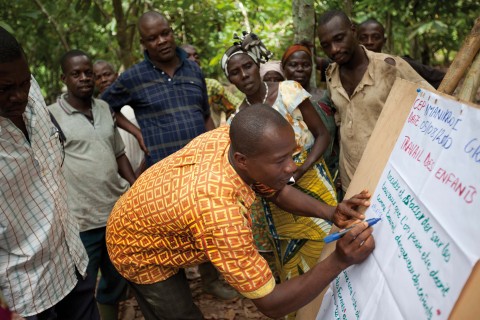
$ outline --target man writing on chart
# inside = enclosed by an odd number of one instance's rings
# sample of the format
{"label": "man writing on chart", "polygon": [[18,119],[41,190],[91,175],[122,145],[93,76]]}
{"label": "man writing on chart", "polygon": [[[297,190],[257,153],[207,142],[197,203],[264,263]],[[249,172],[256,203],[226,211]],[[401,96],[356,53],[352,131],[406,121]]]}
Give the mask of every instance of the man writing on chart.
{"label": "man writing on chart", "polygon": [[[117,79],[101,96],[116,111],[118,125],[138,138],[143,136],[148,153],[145,160],[147,168],[180,149],[197,136],[214,127],[210,114],[206,84],[203,74],[197,63],[189,60],[187,53],[176,45],[173,31],[165,17],[159,13],[150,11],[145,13],[139,18],[138,25],[141,43],[145,49],[144,55],[145,59],[124,72]],[[236,292],[218,280],[218,275],[211,265],[200,266],[200,272],[204,281],[203,290],[223,299],[230,299],[236,296]],[[124,116],[118,111],[125,105],[130,105],[133,109],[141,130],[141,135],[139,129],[126,120]]]}
{"label": "man writing on chart", "polygon": [[359,224],[337,243],[336,251],[304,274],[276,286],[271,269],[255,248],[251,227],[250,208],[255,198],[255,193],[268,197],[282,208],[298,215],[313,216],[332,221],[339,227],[345,227],[365,217],[354,209],[361,205],[369,205],[369,193],[365,191],[333,208],[286,184],[298,168],[291,158],[296,146],[293,129],[280,113],[266,105],[254,105],[239,112],[232,121],[231,127],[224,126],[201,135],[178,152],[152,166],[140,176],[136,183],[115,205],[107,226],[107,246],[112,261],[121,274],[131,283],[145,319],[204,319],[194,303],[182,268],[209,261],[221,272],[228,283],[244,296],[251,299],[261,312],[275,319],[299,309],[317,296],[342,270],[367,258],[374,248],[373,230],[364,223]]}

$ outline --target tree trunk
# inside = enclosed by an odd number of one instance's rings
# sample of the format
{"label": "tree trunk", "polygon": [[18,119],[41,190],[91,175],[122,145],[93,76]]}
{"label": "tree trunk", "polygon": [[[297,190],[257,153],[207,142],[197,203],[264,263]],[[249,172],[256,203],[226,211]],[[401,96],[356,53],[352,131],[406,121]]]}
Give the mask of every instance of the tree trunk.
{"label": "tree trunk", "polygon": [[[455,57],[437,91],[448,94],[452,94],[460,81],[476,56],[480,51],[480,17],[475,20],[475,24],[470,33],[466,38]],[[475,64],[474,70],[479,65]],[[477,78],[478,74],[476,74]]]}
{"label": "tree trunk", "polygon": [[236,3],[236,4],[240,10],[244,18],[245,31],[249,32],[250,34],[251,30],[250,24],[249,22],[248,13],[242,1],[237,0]]}
{"label": "tree trunk", "polygon": [[[135,28],[128,24],[128,15],[125,14],[122,5],[122,0],[112,0],[114,11],[114,15],[117,23],[116,32],[117,30],[116,37],[119,47],[118,58],[122,65],[125,69],[132,65],[135,62],[132,54],[133,40],[134,39],[133,34],[136,30]],[[135,5],[133,1],[130,5]]]}
{"label": "tree trunk", "polygon": [[54,28],[55,31],[59,37],[60,41],[61,42],[63,46],[65,51],[69,51],[70,47],[65,35],[61,27],[54,17],[47,11],[43,4],[40,0],[36,0],[34,1],[37,6],[38,6],[42,13],[46,16],[47,20],[51,23]]}
{"label": "tree trunk", "polygon": [[425,38],[425,36],[422,36],[421,40],[423,43],[423,47],[420,52],[421,58],[422,63],[425,65],[430,65],[431,58],[430,58],[432,54],[428,43]]}
{"label": "tree trunk", "polygon": [[348,17],[352,18],[353,4],[353,0],[344,0],[344,11]]}
{"label": "tree trunk", "polygon": [[386,43],[386,52],[387,52],[391,54],[396,54],[394,51],[394,40],[393,35],[392,20],[392,16],[390,12],[386,14],[385,29],[385,34],[387,38]]}
{"label": "tree trunk", "polygon": [[[316,70],[315,65],[315,50],[314,46],[315,40],[315,26],[315,19],[314,0],[292,0],[292,9],[294,32],[294,43],[298,43],[302,41],[306,41],[312,44],[312,50],[313,54],[312,61],[312,70]],[[316,84],[316,73],[312,71],[312,75],[310,81],[310,87],[313,88],[317,87]]]}

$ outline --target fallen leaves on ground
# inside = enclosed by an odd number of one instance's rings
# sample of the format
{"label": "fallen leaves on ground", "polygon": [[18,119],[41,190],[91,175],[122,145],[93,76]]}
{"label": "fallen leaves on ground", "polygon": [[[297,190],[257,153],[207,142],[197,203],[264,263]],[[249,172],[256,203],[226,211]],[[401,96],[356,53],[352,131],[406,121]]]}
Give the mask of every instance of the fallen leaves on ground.
{"label": "fallen leaves on ground", "polygon": [[[202,292],[201,283],[200,279],[189,280],[190,286],[194,300],[204,315],[205,319],[232,320],[245,320],[249,319],[258,320],[263,320],[270,319],[259,312],[251,300],[241,297],[226,301],[218,299],[210,294],[206,294]],[[120,310],[120,315],[119,319],[124,320],[145,320],[134,297],[133,297],[121,303]]]}

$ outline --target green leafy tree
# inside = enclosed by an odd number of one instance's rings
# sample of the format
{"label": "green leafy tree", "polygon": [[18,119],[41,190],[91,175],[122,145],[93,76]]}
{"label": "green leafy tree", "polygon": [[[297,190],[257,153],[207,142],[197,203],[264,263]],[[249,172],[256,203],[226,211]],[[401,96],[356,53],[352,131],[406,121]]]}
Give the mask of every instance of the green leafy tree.
{"label": "green leafy tree", "polygon": [[140,15],[147,10],[156,10],[166,15],[175,31],[177,44],[190,43],[196,46],[201,55],[202,68],[207,76],[225,80],[219,66],[219,62],[224,52],[233,42],[233,34],[245,30],[257,33],[269,49],[274,52],[274,58],[279,60],[287,47],[308,33],[308,39],[315,28],[311,22],[307,22],[311,11],[304,15],[295,3],[313,4],[316,14],[331,8],[338,8],[350,13],[356,23],[373,16],[386,25],[388,40],[387,51],[396,54],[409,54],[413,57],[434,64],[448,64],[460,46],[465,36],[469,32],[478,13],[478,0],[461,0],[443,1],[426,0],[386,1],[376,0],[295,0],[289,1],[267,0],[84,0],[35,0],[31,1],[21,0],[14,1],[0,0],[0,24],[15,34],[24,47],[34,74],[43,89],[48,102],[54,101],[61,90],[59,59],[64,52],[70,49],[81,49],[87,52],[95,59],[107,59],[123,70],[144,58],[135,24]]}

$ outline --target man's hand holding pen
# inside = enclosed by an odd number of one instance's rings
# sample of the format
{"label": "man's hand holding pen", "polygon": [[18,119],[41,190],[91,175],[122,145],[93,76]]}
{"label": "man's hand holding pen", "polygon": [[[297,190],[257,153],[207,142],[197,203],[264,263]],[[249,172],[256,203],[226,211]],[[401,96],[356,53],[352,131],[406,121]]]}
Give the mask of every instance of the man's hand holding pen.
{"label": "man's hand holding pen", "polygon": [[346,268],[354,264],[362,263],[371,253],[375,247],[375,242],[373,236],[372,237],[373,228],[368,226],[367,222],[363,222],[358,224],[340,239],[336,243],[336,248],[334,253],[332,254],[340,264],[342,268]]}
{"label": "man's hand holding pen", "polygon": [[332,218],[333,223],[340,228],[345,228],[350,226],[356,224],[353,228],[337,241],[335,251],[333,255],[340,265],[346,268],[351,265],[363,262],[371,253],[375,247],[375,242],[372,234],[373,228],[369,227],[367,222],[360,222],[365,219],[365,214],[358,212],[359,206],[368,207],[370,204],[370,200],[371,195],[368,190],[364,190],[349,199],[341,202],[336,208]]}

